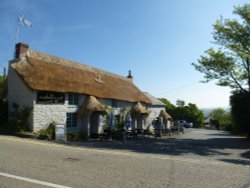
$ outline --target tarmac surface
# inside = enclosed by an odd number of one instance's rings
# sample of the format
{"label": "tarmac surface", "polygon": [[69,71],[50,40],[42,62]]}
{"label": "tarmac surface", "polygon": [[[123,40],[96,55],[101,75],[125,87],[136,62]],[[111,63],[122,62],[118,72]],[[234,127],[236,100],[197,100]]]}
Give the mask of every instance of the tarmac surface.
{"label": "tarmac surface", "polygon": [[250,188],[250,143],[245,141],[242,137],[233,136],[225,132],[220,131],[196,129],[188,129],[185,134],[181,134],[170,138],[168,137],[160,139],[148,138],[142,138],[134,140],[130,140],[126,143],[94,140],[83,142],[66,143],[66,144],[31,139],[27,139],[0,135],[0,187],[6,188],[27,187],[96,187],[149,187],[176,188],[181,187],[218,188],[222,187],[231,188]]}

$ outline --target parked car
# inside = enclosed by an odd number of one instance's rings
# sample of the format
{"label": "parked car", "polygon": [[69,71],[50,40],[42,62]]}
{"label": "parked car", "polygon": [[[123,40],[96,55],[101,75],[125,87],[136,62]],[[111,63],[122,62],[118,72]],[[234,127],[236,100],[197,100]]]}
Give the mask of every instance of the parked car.
{"label": "parked car", "polygon": [[193,123],[192,122],[188,122],[185,120],[178,120],[177,122],[179,126],[187,128],[189,128],[193,127]]}

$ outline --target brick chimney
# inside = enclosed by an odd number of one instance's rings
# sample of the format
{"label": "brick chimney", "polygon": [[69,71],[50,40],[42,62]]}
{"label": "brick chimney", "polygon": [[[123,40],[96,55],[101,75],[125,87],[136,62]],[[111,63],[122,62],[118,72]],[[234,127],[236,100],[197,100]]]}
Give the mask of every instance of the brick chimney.
{"label": "brick chimney", "polygon": [[17,43],[15,47],[15,55],[14,53],[15,57],[13,58],[17,59],[21,57],[23,55],[25,55],[29,48],[28,44],[22,43]]}

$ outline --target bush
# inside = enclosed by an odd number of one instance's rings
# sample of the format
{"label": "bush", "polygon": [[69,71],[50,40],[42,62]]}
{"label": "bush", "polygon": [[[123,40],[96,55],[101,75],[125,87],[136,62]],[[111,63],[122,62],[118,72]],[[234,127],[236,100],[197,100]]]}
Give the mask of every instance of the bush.
{"label": "bush", "polygon": [[77,132],[69,132],[67,135],[67,140],[70,141],[77,141],[86,140],[87,138],[85,134],[79,131]]}
{"label": "bush", "polygon": [[13,133],[18,133],[22,131],[28,132],[29,130],[30,132],[28,120],[31,112],[32,111],[32,107],[25,106],[20,108],[19,107],[17,104],[13,104],[14,109],[15,109],[13,113],[12,112],[12,117],[9,121],[8,124],[9,122],[8,130]]}
{"label": "bush", "polygon": [[47,129],[47,131],[50,138],[51,136],[51,139],[55,139],[55,128],[56,124],[54,121],[50,123]]}
{"label": "bush", "polygon": [[39,131],[39,138],[42,139],[47,139],[51,140],[55,139],[55,128],[56,124],[54,121],[50,123],[47,129],[43,129]]}
{"label": "bush", "polygon": [[150,125],[148,125],[146,130],[146,134],[149,135],[153,135],[153,132],[151,128],[150,129]]}
{"label": "bush", "polygon": [[38,132],[40,140],[41,139],[48,139],[48,134],[46,130],[44,129],[43,129]]}
{"label": "bush", "polygon": [[8,104],[5,100],[1,99],[0,100],[0,131],[3,131],[7,129],[8,121]]}
{"label": "bush", "polygon": [[249,139],[250,137],[250,115],[249,117],[250,111],[250,93],[242,92],[235,92],[230,98],[231,111],[233,120],[233,130],[234,132],[243,134],[248,136]]}

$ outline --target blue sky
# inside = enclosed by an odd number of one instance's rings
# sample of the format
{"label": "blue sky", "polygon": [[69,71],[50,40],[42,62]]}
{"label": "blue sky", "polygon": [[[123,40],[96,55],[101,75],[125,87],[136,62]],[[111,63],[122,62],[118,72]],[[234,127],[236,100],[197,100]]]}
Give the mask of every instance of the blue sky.
{"label": "blue sky", "polygon": [[157,97],[163,97],[169,99],[174,105],[178,98],[188,103],[195,103],[199,108],[210,107],[229,107],[229,101],[230,89],[217,86],[213,83],[205,84],[199,83],[203,75],[195,70],[191,64],[196,61],[207,49],[213,46],[212,41],[213,24],[221,15],[225,18],[235,18],[232,13],[234,5],[241,5],[249,2],[244,0],[121,0],[23,0],[0,0],[0,71],[1,75],[4,67],[8,67],[8,61],[12,59],[14,50],[17,22],[17,18],[22,14],[34,24],[31,28],[25,27],[20,28],[19,40],[28,44],[32,49],[61,57],[82,63],[124,76],[131,70],[134,77],[134,82],[141,90],[146,91]]}

